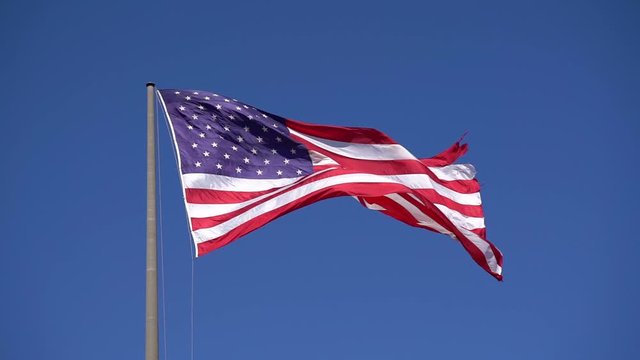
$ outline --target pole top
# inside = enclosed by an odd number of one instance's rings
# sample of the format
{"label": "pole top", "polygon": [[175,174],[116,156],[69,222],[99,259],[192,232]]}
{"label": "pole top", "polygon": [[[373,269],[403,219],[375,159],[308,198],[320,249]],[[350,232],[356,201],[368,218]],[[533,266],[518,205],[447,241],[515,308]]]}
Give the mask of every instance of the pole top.
{"label": "pole top", "polygon": [[147,82],[146,85],[148,87],[150,86],[155,87],[155,83],[153,82]]}

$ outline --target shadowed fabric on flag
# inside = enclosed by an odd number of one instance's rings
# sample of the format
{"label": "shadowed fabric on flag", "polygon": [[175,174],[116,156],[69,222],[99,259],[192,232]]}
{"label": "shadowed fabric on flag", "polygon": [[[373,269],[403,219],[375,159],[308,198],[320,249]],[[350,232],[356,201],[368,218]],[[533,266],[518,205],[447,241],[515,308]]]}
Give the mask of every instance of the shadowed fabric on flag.
{"label": "shadowed fabric on flag", "polygon": [[502,253],[487,240],[478,182],[474,179],[475,170],[471,164],[453,164],[468,148],[459,142],[435,157],[422,159],[414,157],[410,152],[383,133],[374,129],[317,125],[286,119],[225,96],[204,91],[166,89],[157,91],[170,125],[179,163],[186,207],[197,256],[219,248],[289,212],[320,200],[340,196],[352,196],[369,209],[379,211],[409,225],[448,235],[459,242],[479,265],[497,279],[502,280]]}

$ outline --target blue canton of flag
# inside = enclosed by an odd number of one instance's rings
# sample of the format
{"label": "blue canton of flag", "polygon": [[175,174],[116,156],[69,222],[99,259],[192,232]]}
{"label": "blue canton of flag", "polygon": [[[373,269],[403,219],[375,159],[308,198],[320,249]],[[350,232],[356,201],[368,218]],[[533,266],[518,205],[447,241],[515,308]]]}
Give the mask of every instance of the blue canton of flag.
{"label": "blue canton of flag", "polygon": [[197,91],[165,89],[160,91],[172,126],[173,134],[180,156],[181,173],[206,173],[241,178],[289,178],[305,176],[312,172],[312,164],[308,152],[303,145],[292,139],[284,119],[233,99],[217,94]]}

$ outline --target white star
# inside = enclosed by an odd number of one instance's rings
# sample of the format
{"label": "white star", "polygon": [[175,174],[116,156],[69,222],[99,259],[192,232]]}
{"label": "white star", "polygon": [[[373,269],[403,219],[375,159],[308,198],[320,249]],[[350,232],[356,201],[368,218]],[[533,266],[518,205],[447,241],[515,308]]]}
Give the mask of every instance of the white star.
{"label": "white star", "polygon": [[204,107],[201,105],[200,105],[197,107],[201,110],[204,110]]}
{"label": "white star", "polygon": [[253,116],[251,115],[248,116],[249,119],[253,119]]}
{"label": "white star", "polygon": [[216,109],[220,110],[222,107],[220,104],[216,104],[215,108],[216,106]]}
{"label": "white star", "polygon": [[194,129],[193,128],[193,126],[189,125],[186,127],[190,130]]}
{"label": "white star", "polygon": [[256,171],[257,175],[262,175],[263,171],[262,173],[262,170],[258,170]]}
{"label": "white star", "polygon": [[232,120],[234,119],[234,116],[232,115],[227,116]]}
{"label": "white star", "polygon": [[200,133],[199,136],[200,138],[204,138],[205,136],[205,134],[204,133]]}
{"label": "white star", "polygon": [[255,155],[257,155],[257,150],[254,148],[252,148],[251,152]]}
{"label": "white star", "polygon": [[201,162],[196,162],[195,165],[197,167],[201,167]]}
{"label": "white star", "polygon": [[225,102],[231,102],[227,99],[224,99]]}
{"label": "white star", "polygon": [[205,96],[204,99],[206,100],[210,100],[210,97],[209,96]]}
{"label": "white star", "polygon": [[195,120],[199,119],[197,118],[199,117],[195,114],[191,116],[193,117],[192,118]]}
{"label": "white star", "polygon": [[192,99],[191,98],[190,96],[186,96],[185,98],[187,101]]}
{"label": "white star", "polygon": [[211,94],[215,97],[218,97],[220,95],[213,93],[215,94]]}
{"label": "white star", "polygon": [[212,145],[212,147],[215,147],[213,148],[218,147],[218,144],[215,142],[214,142],[210,145]]}
{"label": "white star", "polygon": [[197,143],[193,143],[192,146],[192,148],[197,148],[198,146],[198,144]]}
{"label": "white star", "polygon": [[274,155],[277,154],[277,150],[276,149],[272,149],[271,151]]}
{"label": "white star", "polygon": [[295,172],[299,175],[303,174],[301,173],[303,172],[299,169]]}
{"label": "white star", "polygon": [[232,150],[237,151],[238,151],[238,148],[236,146],[232,146]]}
{"label": "white star", "polygon": [[244,108],[247,109],[248,109],[248,106],[247,105],[243,105]]}
{"label": "white star", "polygon": [[186,108],[184,106],[180,106],[179,109],[180,111],[184,111]]}
{"label": "white star", "polygon": [[276,141],[278,142],[282,142],[282,139],[280,137],[276,137]]}
{"label": "white star", "polygon": [[264,126],[263,125],[262,130],[263,132],[267,132],[268,130],[268,128]]}
{"label": "white star", "polygon": [[283,172],[281,170],[277,170],[277,175],[280,176],[281,176]]}
{"label": "white star", "polygon": [[218,169],[222,169],[223,166],[219,163],[217,163],[216,166]]}
{"label": "white star", "polygon": [[193,92],[194,95],[198,95],[200,93],[196,92]]}
{"label": "white star", "polygon": [[213,120],[216,120],[217,119],[217,115],[213,114],[212,115]]}
{"label": "white star", "polygon": [[206,151],[202,153],[204,154],[203,155],[206,157],[207,157],[211,154],[207,151]]}
{"label": "white star", "polygon": [[236,102],[239,100],[235,99],[231,99]]}
{"label": "white star", "polygon": [[268,118],[268,116],[264,114],[261,114],[263,118]]}
{"label": "white star", "polygon": [[293,154],[296,154],[296,150],[297,149],[293,148],[289,151]]}
{"label": "white star", "polygon": [[224,130],[226,131],[230,131],[230,128],[228,126],[224,126]]}
{"label": "white star", "polygon": [[238,167],[235,169],[237,173],[241,173],[242,171],[242,169]]}
{"label": "white star", "polygon": [[245,132],[249,132],[250,128],[247,126],[244,127]]}
{"label": "white star", "polygon": [[248,164],[250,161],[246,156],[243,160],[244,162]]}
{"label": "white star", "polygon": [[207,124],[206,127],[207,130],[211,130],[213,128],[211,126]]}
{"label": "white star", "polygon": [[178,95],[181,93],[178,91],[176,91],[175,94]]}
{"label": "white star", "polygon": [[273,126],[274,128],[278,128],[277,124],[274,123]]}
{"label": "white star", "polygon": [[256,140],[260,143],[264,142],[262,141],[264,140],[260,137],[257,137]]}
{"label": "white star", "polygon": [[266,165],[270,164],[270,160],[266,159],[264,161],[265,166]]}
{"label": "white star", "polygon": [[239,136],[235,139],[237,139],[239,143],[244,141],[244,139],[240,136]]}
{"label": "white star", "polygon": [[242,111],[241,110],[243,109],[241,107],[237,106],[236,105],[236,110]]}
{"label": "white star", "polygon": [[230,155],[226,153],[223,155],[225,159],[229,159],[230,157]]}
{"label": "white star", "polygon": [[290,160],[288,159],[284,159],[284,164],[289,164]]}

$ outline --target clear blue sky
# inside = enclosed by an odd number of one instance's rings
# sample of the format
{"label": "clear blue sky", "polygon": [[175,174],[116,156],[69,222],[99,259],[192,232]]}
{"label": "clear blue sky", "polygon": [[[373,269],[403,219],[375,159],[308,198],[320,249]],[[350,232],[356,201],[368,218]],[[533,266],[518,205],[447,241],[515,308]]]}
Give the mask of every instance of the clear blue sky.
{"label": "clear blue sky", "polygon": [[[223,93],[280,115],[310,122],[380,128],[420,157],[435,155],[469,130],[470,153],[463,159],[476,165],[482,185],[489,238],[504,252],[504,282],[500,284],[478,267],[460,246],[446,237],[410,227],[366,209],[349,198],[328,200],[292,213],[230,245],[195,261],[195,359],[640,359],[640,297],[638,160],[640,127],[640,4],[636,1],[534,1],[360,2],[247,2],[85,1],[35,2],[3,1],[0,5],[2,131],[0,233],[0,359],[142,359],[144,351],[145,203],[145,82],[154,81],[161,87],[202,89]],[[176,167],[165,125],[160,128],[163,234],[165,257],[167,359],[189,359],[191,251]]]}

